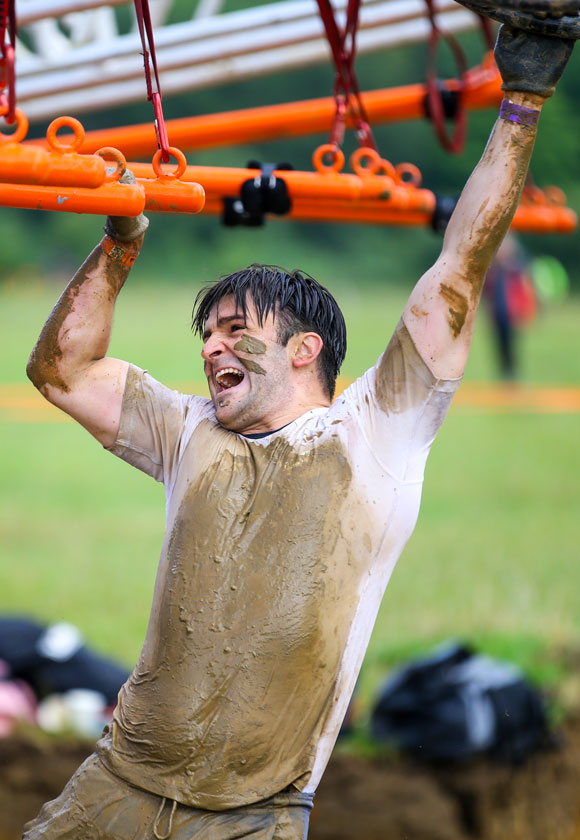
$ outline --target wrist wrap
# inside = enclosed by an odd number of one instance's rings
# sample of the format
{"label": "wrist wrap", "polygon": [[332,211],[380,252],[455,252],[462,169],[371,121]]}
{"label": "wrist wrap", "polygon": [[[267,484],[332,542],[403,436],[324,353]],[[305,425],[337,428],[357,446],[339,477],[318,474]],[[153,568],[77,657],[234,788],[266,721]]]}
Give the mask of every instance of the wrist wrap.
{"label": "wrist wrap", "polygon": [[101,241],[100,245],[105,253],[114,261],[122,264],[129,268],[133,265],[137,258],[139,251],[131,247],[131,243],[123,243],[123,247],[114,239],[107,234]]}
{"label": "wrist wrap", "polygon": [[502,102],[499,114],[500,118],[510,122],[529,127],[535,127],[539,121],[540,110],[530,108],[516,104],[504,98]]}

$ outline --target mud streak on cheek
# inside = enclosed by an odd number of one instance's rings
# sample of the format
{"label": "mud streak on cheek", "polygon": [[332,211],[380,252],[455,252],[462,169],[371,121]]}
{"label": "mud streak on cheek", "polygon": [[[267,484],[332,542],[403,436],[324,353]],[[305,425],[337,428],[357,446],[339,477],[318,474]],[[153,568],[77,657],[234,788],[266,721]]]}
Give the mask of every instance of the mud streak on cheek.
{"label": "mud streak on cheek", "polygon": [[265,343],[258,339],[245,333],[240,340],[234,345],[234,350],[238,350],[253,355],[262,355],[266,353],[267,348]]}
{"label": "mud streak on cheek", "polygon": [[[264,375],[266,374],[266,371],[256,362],[252,360],[247,360],[239,356],[239,359],[243,366],[249,371],[257,374]],[[235,345],[235,349],[239,345]]]}

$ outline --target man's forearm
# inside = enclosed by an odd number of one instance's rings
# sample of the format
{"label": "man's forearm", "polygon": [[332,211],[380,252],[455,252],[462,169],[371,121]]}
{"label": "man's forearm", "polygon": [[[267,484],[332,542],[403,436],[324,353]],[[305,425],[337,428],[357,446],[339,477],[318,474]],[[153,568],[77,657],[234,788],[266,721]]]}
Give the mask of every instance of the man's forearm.
{"label": "man's forearm", "polygon": [[[463,190],[448,226],[441,254],[433,267],[420,279],[412,293],[404,314],[405,322],[421,354],[435,375],[445,378],[459,377],[464,370],[474,329],[475,318],[486,274],[496,251],[508,229],[518,204],[525,181],[536,135],[536,127],[498,117],[483,155]],[[530,93],[510,92],[505,99],[519,106],[539,112],[545,100],[541,97]]]}
{"label": "man's forearm", "polygon": [[527,174],[537,131],[533,118],[534,113],[538,116],[546,99],[530,93],[510,92],[503,101],[531,111],[533,117],[527,122],[498,118],[481,160],[466,184],[450,222],[444,239],[443,258],[450,258],[462,268],[457,278],[466,297],[466,311],[477,305],[485,277],[495,253],[509,227],[518,205]]}
{"label": "man's forearm", "polygon": [[75,378],[92,364],[106,355],[109,345],[114,307],[118,295],[129,273],[131,259],[139,253],[143,238],[139,238],[133,242],[121,244],[123,253],[112,251],[115,243],[107,242],[106,247],[113,252],[107,255],[101,243],[92,251],[65,290],[51,313],[31,354],[27,368],[27,373],[33,384],[47,396],[52,388],[67,394],[73,386]]}

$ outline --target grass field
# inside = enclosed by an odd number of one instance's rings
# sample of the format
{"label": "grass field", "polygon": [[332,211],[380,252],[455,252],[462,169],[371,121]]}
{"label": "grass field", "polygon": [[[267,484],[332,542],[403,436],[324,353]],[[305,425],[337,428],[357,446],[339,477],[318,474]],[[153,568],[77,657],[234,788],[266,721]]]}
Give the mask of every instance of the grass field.
{"label": "grass field", "polygon": [[[559,407],[532,411],[517,405],[491,408],[457,401],[433,449],[426,475],[423,505],[417,528],[389,585],[368,654],[362,685],[366,692],[390,663],[448,637],[473,639],[492,652],[514,658],[547,683],[559,679],[559,671],[551,665],[545,651],[580,640],[579,532],[580,482],[579,411]],[[0,611],[16,611],[50,620],[69,620],[80,627],[95,647],[131,665],[136,658],[144,635],[164,521],[163,488],[106,453],[81,429],[39,405],[23,374],[28,353],[59,290],[55,287],[20,284],[0,288],[0,311],[4,352],[0,362],[1,532]],[[119,304],[111,353],[147,368],[159,379],[186,389],[200,380],[199,344],[188,331],[193,290],[182,286],[132,285],[125,290]],[[527,383],[580,387],[580,300],[547,309],[522,338],[523,376]],[[349,323],[349,353],[343,371],[345,378],[355,377],[376,360],[398,319],[406,295],[403,291],[360,287],[335,289]],[[466,389],[496,377],[486,320],[481,318],[467,375]]]}

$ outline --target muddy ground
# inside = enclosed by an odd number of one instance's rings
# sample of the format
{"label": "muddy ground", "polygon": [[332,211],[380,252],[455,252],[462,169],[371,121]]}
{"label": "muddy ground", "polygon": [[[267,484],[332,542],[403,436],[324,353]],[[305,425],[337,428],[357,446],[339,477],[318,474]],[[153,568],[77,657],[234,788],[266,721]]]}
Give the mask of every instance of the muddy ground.
{"label": "muddy ground", "polygon": [[[462,767],[430,768],[392,757],[368,761],[345,753],[343,746],[332,758],[318,792],[309,840],[502,840],[580,840],[580,720],[566,725],[560,748],[533,756],[522,768],[513,769],[483,760]],[[57,795],[70,775],[91,750],[91,746],[81,742],[33,738],[22,735],[0,739],[0,840],[15,840],[20,837],[22,825],[37,812],[42,802]]]}

